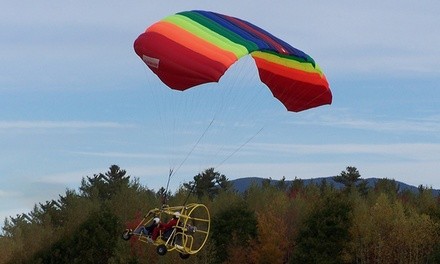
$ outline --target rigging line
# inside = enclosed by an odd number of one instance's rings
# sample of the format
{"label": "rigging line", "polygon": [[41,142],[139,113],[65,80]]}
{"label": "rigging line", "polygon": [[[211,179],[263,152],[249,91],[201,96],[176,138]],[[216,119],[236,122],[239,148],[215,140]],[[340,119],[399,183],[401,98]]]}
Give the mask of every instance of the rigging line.
{"label": "rigging line", "polygon": [[185,200],[184,201],[183,205],[186,206],[186,205],[191,194],[193,192],[196,185],[196,183],[194,182],[190,190],[189,191],[187,196]]}
{"label": "rigging line", "polygon": [[215,119],[215,116],[211,121],[209,125],[206,127],[204,131],[195,143],[190,151],[189,151],[184,159],[177,168],[170,176],[170,178],[180,169],[192,153],[198,145],[209,129],[212,125]]}
{"label": "rigging line", "polygon": [[[251,56],[246,56],[240,59],[234,66],[234,70],[229,73],[230,78],[223,80],[222,84],[224,85],[225,92],[224,101],[221,105],[222,117],[226,120],[235,120],[237,124],[245,124],[249,125],[248,120],[254,120],[255,112],[253,115],[251,110],[257,105],[258,98],[263,98],[257,96],[265,90],[256,88],[260,88],[260,81],[257,85],[258,75],[255,64]],[[230,153],[225,141],[218,149],[213,156],[216,157],[220,160]],[[217,134],[225,134],[221,132],[227,129],[230,134],[230,129],[236,129],[235,125],[232,125],[232,127],[222,126],[220,132],[217,131]],[[235,145],[237,145],[245,140],[242,136]],[[238,107],[240,107],[240,111],[238,112],[231,110]]]}
{"label": "rigging line", "polygon": [[[149,110],[150,112],[154,112],[153,123],[158,127],[160,134],[161,142],[168,144],[168,147],[171,147],[171,143],[172,139],[169,133],[166,133],[168,130],[165,125],[167,119],[167,114],[160,102],[168,100],[166,88],[165,90],[162,84],[159,83],[159,79],[150,71],[149,72],[148,67],[145,67],[144,70],[146,82],[145,87],[146,87],[145,92],[151,97],[148,101],[144,101],[144,105],[149,105],[148,109],[146,108],[143,110]],[[168,158],[168,162],[170,167],[172,167],[172,163],[171,158]],[[149,106],[153,104],[153,107]]]}
{"label": "rigging line", "polygon": [[[155,115],[157,125],[162,132],[160,134],[162,138],[163,142],[170,142],[169,136],[165,133],[166,129],[164,126],[165,121],[165,111],[161,110],[161,105],[158,103],[161,101],[165,101],[165,96],[159,91],[162,87],[157,82],[153,75],[145,68],[144,72],[146,81],[146,87],[145,91],[154,99],[149,101],[147,105],[151,103],[154,105],[153,109],[155,109],[157,115]],[[169,172],[168,178],[165,191],[162,198],[162,205],[166,204],[168,198],[167,196],[169,188],[170,178],[173,173],[174,168],[171,168],[171,161],[169,160],[170,167]]]}
{"label": "rigging line", "polygon": [[224,164],[225,162],[239,151],[253,139],[265,128],[263,126],[258,132],[251,137],[245,142],[243,143],[235,150],[222,161],[216,166],[215,167],[217,168]]}
{"label": "rigging line", "polygon": [[166,189],[164,195],[163,203],[162,205],[166,204],[167,202],[167,195],[169,187],[170,179],[173,174],[174,170],[173,168],[170,168],[167,182]]}

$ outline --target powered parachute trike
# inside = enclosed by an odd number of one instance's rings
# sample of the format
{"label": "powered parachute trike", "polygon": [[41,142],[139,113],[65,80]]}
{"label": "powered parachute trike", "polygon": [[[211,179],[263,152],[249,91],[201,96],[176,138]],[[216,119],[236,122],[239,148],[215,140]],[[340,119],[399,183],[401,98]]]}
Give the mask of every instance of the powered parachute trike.
{"label": "powered parachute trike", "polygon": [[[204,204],[193,203],[182,206],[170,206],[164,205],[160,208],[154,208],[148,212],[135,229],[126,229],[123,234],[123,239],[128,240],[135,236],[142,242],[154,245],[156,246],[156,250],[159,255],[164,255],[170,251],[177,251],[182,259],[186,259],[191,255],[198,253],[203,247],[207,241],[210,229],[210,216],[208,208]],[[175,218],[177,218],[172,227],[164,230],[159,227],[163,224],[161,220]],[[158,235],[153,241],[152,236],[154,232],[154,228],[157,228]]]}
{"label": "powered parachute trike", "polygon": [[[181,91],[196,89],[207,89],[203,84],[219,82],[221,78],[230,67],[242,57],[249,55],[255,63],[253,68],[257,68],[260,81],[265,84],[272,94],[276,98],[283,104],[288,111],[297,112],[332,103],[332,95],[326,77],[318,65],[310,56],[264,30],[244,20],[237,18],[208,11],[194,10],[177,13],[167,17],[151,25],[134,41],[134,49],[136,53],[148,67],[165,85],[174,90]],[[163,255],[170,251],[176,251],[180,253],[181,257],[185,258],[200,251],[205,244],[209,235],[210,225],[210,217],[208,209],[205,205],[196,203],[171,207],[166,205],[161,208],[152,209],[134,230],[127,229],[122,236],[127,240],[134,236],[138,237],[140,241],[156,245],[158,254]],[[178,211],[180,215],[178,222],[169,233],[161,233],[156,240],[150,241],[157,219],[171,218]],[[210,100],[217,100],[214,96]],[[193,152],[194,146],[189,152]]]}

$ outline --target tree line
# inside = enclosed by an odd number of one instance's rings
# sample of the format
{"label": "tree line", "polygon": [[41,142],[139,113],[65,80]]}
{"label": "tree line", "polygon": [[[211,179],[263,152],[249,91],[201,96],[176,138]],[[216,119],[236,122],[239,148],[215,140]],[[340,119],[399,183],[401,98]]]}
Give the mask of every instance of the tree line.
{"label": "tree line", "polygon": [[[439,198],[434,196],[429,188],[420,186],[417,192],[401,191],[394,180],[381,179],[372,187],[368,187],[356,167],[348,167],[333,179],[342,184],[344,188],[336,188],[327,182],[305,185],[302,180],[296,179],[291,183],[287,183],[284,178],[273,185],[269,178],[260,185],[254,184],[244,193],[235,192],[226,176],[210,168],[194,176],[192,181],[183,184],[173,194],[163,188],[155,191],[140,184],[139,179],[128,176],[126,171],[113,164],[107,172],[84,177],[78,190],[68,190],[57,199],[36,204],[31,212],[5,219],[0,238],[0,263],[176,263],[182,261],[189,263],[440,263],[440,207]],[[162,205],[164,195],[169,205],[181,205],[183,201],[203,203],[209,208],[211,215],[211,231],[206,245],[200,252],[186,260],[181,260],[178,255],[171,252],[164,256],[157,255],[155,247],[136,240],[125,241],[120,237],[125,228],[135,226],[145,213],[151,209]]]}

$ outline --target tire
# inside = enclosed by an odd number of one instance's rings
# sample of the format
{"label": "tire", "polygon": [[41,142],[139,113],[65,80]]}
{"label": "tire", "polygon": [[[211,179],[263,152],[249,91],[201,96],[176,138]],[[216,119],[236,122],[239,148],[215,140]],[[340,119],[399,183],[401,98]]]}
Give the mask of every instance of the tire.
{"label": "tire", "polygon": [[188,259],[190,256],[190,254],[179,253],[180,258],[183,259]]}
{"label": "tire", "polygon": [[124,231],[122,235],[122,238],[127,241],[130,240],[130,239],[132,235],[132,233],[130,229],[128,229]]}
{"label": "tire", "polygon": [[167,252],[167,248],[166,246],[162,244],[162,245],[157,246],[156,251],[159,255],[164,256]]}

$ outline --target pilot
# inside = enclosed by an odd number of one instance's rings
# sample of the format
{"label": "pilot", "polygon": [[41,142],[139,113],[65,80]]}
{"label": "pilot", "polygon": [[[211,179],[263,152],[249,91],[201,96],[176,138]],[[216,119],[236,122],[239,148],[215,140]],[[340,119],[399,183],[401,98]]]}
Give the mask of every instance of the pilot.
{"label": "pilot", "polygon": [[155,228],[159,225],[160,221],[161,220],[157,217],[155,217],[150,225],[146,226],[141,226],[134,231],[133,233],[141,235],[145,235],[146,236],[151,235]]}
{"label": "pilot", "polygon": [[173,216],[168,222],[164,224],[160,223],[154,228],[150,242],[156,240],[160,232],[162,232],[162,234],[170,230],[176,226],[179,220],[180,214],[180,212],[174,212]]}

